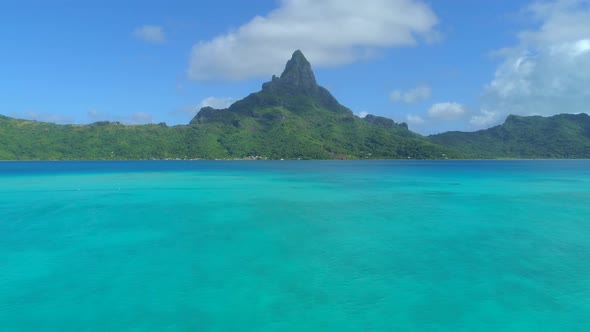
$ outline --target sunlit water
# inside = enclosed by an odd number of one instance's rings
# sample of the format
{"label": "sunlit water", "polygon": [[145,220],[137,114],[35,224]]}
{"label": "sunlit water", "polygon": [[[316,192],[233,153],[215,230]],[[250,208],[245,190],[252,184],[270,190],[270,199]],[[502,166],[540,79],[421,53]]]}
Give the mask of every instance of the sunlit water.
{"label": "sunlit water", "polygon": [[195,162],[0,162],[0,329],[4,331],[590,331],[590,161],[298,162]]}

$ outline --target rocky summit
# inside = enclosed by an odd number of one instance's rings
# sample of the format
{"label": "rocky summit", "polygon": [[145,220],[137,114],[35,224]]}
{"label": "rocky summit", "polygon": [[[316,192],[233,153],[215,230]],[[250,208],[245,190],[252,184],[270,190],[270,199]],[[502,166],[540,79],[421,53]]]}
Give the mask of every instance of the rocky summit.
{"label": "rocky summit", "polygon": [[[353,117],[352,111],[340,104],[327,89],[318,85],[310,63],[301,51],[297,50],[293,54],[291,58],[287,63],[283,72],[279,77],[273,75],[271,81],[264,83],[260,92],[254,93],[235,103],[229,107],[229,111],[235,114],[250,115],[254,115],[253,110],[260,107],[281,106],[295,112],[302,110],[301,103],[307,101],[312,101],[318,105],[330,111],[340,113],[349,117]],[[227,112],[219,112],[209,107],[205,107],[200,110],[191,123],[202,123],[221,118],[234,117]],[[308,99],[304,101],[300,98]]]}
{"label": "rocky summit", "polygon": [[293,54],[291,59],[287,63],[285,69],[279,78],[273,76],[272,81],[264,84],[263,86],[263,90],[267,89],[270,93],[281,88],[286,91],[311,94],[316,93],[319,87],[316,81],[315,76],[312,70],[311,65],[300,50],[296,50]]}

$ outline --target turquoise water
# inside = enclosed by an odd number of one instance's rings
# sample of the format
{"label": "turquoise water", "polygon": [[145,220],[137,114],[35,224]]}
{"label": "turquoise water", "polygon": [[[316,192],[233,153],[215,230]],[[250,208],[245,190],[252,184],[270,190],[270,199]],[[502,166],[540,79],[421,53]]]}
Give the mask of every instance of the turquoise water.
{"label": "turquoise water", "polygon": [[581,161],[297,162],[169,162],[0,162],[0,330],[13,331],[590,331],[590,161]]}

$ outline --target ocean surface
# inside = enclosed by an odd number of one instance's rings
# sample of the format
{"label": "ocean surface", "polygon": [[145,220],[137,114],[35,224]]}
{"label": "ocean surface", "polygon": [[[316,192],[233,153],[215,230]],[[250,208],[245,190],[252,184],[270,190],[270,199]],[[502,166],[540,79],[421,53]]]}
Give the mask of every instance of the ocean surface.
{"label": "ocean surface", "polygon": [[590,161],[151,161],[137,162],[0,162],[0,330],[5,331],[524,331],[590,331]]}

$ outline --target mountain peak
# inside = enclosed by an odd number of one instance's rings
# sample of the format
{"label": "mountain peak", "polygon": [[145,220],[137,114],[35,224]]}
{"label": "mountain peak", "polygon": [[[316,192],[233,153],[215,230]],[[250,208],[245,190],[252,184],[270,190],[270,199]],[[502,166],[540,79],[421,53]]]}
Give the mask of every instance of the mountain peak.
{"label": "mountain peak", "polygon": [[291,58],[287,63],[283,72],[280,77],[273,76],[272,81],[264,84],[262,89],[275,92],[280,91],[289,91],[292,93],[303,93],[308,95],[316,93],[319,88],[314,75],[311,65],[300,50],[296,50],[293,54]]}
{"label": "mountain peak", "polygon": [[293,54],[291,58],[287,63],[285,69],[281,75],[280,78],[294,85],[299,86],[305,86],[312,87],[317,85],[316,81],[311,65],[300,50],[296,50]]}

